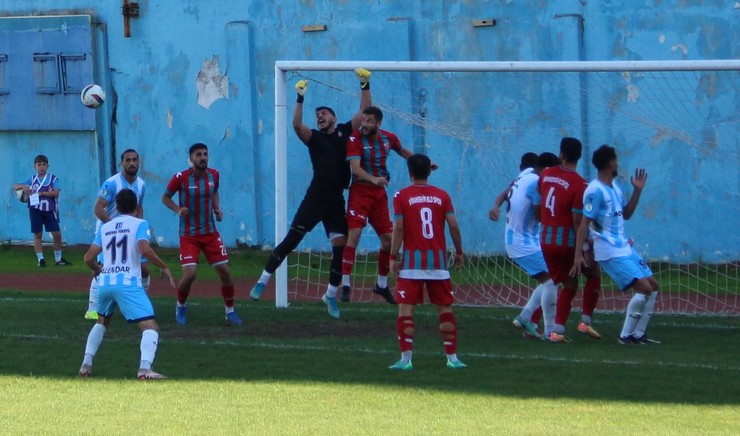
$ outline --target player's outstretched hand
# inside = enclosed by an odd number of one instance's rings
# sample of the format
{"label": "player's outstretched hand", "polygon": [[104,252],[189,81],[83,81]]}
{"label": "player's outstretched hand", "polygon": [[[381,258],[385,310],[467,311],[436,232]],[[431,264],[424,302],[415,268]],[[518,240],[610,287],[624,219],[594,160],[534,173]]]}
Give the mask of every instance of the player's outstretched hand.
{"label": "player's outstretched hand", "polygon": [[490,210],[488,215],[490,220],[498,222],[497,221],[499,220],[500,216],[500,209],[499,207],[495,207]]}
{"label": "player's outstretched hand", "polygon": [[160,270],[160,277],[164,276],[168,279],[171,287],[174,288],[176,287],[176,284],[172,275],[168,267]]}
{"label": "player's outstretched hand", "polygon": [[371,74],[372,74],[369,70],[362,68],[355,68],[355,73],[359,79],[361,83],[365,83],[369,82]]}
{"label": "player's outstretched hand", "polygon": [[395,260],[390,260],[389,263],[390,271],[392,274],[397,276],[400,270],[400,264]]}
{"label": "player's outstretched hand", "polygon": [[581,274],[581,269],[584,267],[588,267],[587,261],[583,255],[575,257],[573,265],[568,274],[572,277],[576,277]]}
{"label": "player's outstretched hand", "polygon": [[457,270],[459,270],[463,267],[464,263],[464,255],[461,253],[456,253],[455,255],[453,267]]}
{"label": "player's outstretched hand", "polygon": [[635,176],[631,178],[631,183],[635,189],[643,189],[646,184],[647,179],[648,175],[645,169],[639,168],[635,170]]}
{"label": "player's outstretched hand", "polygon": [[307,86],[308,86],[308,81],[304,79],[305,80],[301,80],[295,84],[295,89],[298,95],[302,96],[305,94]]}
{"label": "player's outstretched hand", "polygon": [[215,209],[214,212],[215,218],[218,222],[222,221],[223,217],[223,212],[219,209]]}

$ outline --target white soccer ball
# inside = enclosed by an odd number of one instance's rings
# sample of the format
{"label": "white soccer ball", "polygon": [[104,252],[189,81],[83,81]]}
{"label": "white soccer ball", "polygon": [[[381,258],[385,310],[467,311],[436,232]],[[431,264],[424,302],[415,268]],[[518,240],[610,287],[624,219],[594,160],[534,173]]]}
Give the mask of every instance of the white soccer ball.
{"label": "white soccer ball", "polygon": [[99,107],[104,103],[106,95],[102,88],[96,84],[90,84],[85,87],[81,93],[80,98],[82,103],[88,108],[95,109]]}
{"label": "white soccer ball", "polygon": [[21,189],[19,189],[15,191],[17,199],[21,202],[26,203],[28,203],[29,199],[29,196]]}

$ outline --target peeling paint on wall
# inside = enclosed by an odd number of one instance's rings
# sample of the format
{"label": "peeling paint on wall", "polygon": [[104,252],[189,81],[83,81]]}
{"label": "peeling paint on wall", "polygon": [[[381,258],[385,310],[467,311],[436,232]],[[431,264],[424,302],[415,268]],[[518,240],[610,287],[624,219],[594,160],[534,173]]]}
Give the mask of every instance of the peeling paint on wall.
{"label": "peeling paint on wall", "polygon": [[218,55],[214,55],[211,60],[205,59],[202,67],[196,79],[197,101],[199,105],[207,109],[217,100],[223,98],[228,99],[228,76],[221,74]]}

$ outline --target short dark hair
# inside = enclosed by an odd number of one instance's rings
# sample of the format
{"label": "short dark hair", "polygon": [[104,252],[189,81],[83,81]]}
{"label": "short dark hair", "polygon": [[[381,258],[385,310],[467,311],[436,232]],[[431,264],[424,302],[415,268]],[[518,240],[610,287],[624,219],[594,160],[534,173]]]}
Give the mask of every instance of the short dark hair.
{"label": "short dark hair", "polygon": [[560,151],[566,161],[570,163],[577,163],[582,156],[582,145],[581,141],[575,138],[569,137],[564,137],[561,141],[560,147]]}
{"label": "short dark hair", "polygon": [[315,109],[315,113],[317,113],[322,110],[325,110],[332,114],[332,117],[333,115],[336,119],[336,115],[332,108],[331,108],[327,106],[320,106]]}
{"label": "short dark hair", "polygon": [[426,180],[431,173],[431,161],[429,157],[425,155],[421,154],[414,154],[407,159],[407,166],[411,175],[414,179],[421,180]]}
{"label": "short dark hair", "polygon": [[536,166],[543,169],[559,165],[560,161],[558,157],[554,153],[548,152],[542,152],[537,158],[537,162]]}
{"label": "short dark hair", "polygon": [[208,146],[206,144],[202,143],[196,143],[192,145],[191,145],[189,149],[189,155],[193,155],[191,154],[196,150],[203,149],[208,150]]}
{"label": "short dark hair", "polygon": [[124,150],[121,155],[121,161],[125,160],[124,159],[124,155],[128,153],[136,153],[136,154],[138,158],[138,152],[135,150],[130,148],[125,150]]}
{"label": "short dark hair", "polygon": [[595,167],[600,171],[603,169],[607,168],[610,162],[617,159],[616,151],[614,147],[604,144],[594,151],[592,158],[592,162]]}
{"label": "short dark hair", "polygon": [[523,170],[527,168],[534,168],[537,162],[538,155],[532,152],[527,152],[522,155],[519,168]]}
{"label": "short dark hair", "polygon": [[34,159],[34,164],[41,162],[46,163],[48,164],[48,160],[47,156],[39,154]]}
{"label": "short dark hair", "polygon": [[130,189],[123,189],[117,193],[115,198],[116,206],[117,210],[122,214],[131,214],[136,210],[137,206],[137,198],[135,193]]}
{"label": "short dark hair", "polygon": [[369,115],[373,115],[378,122],[382,121],[383,117],[383,113],[382,112],[378,107],[374,106],[370,106],[363,110],[363,114]]}

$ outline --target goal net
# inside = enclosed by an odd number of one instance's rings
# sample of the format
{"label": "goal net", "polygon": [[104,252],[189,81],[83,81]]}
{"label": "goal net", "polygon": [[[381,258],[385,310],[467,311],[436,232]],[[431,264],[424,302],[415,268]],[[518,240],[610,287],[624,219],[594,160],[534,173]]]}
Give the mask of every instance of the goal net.
{"label": "goal net", "polygon": [[[281,61],[276,64],[276,239],[281,241],[311,179],[311,166],[306,149],[290,128],[295,82],[304,78],[310,82],[304,107],[304,123],[314,128],[314,107],[331,106],[341,123],[349,120],[359,110],[359,86],[352,70],[356,67],[370,68],[373,103],[384,111],[383,129],[396,133],[406,148],[427,154],[438,165],[429,182],[448,191],[453,199],[466,253],[466,267],[452,274],[457,304],[488,306],[522,306],[536,284],[504,255],[504,220],[495,223],[487,218],[494,199],[519,172],[519,159],[524,152],[559,152],[559,140],[566,135],[581,139],[585,147],[578,170],[588,181],[595,177],[590,154],[603,143],[616,147],[620,162],[619,180],[627,196],[631,194],[630,175],[639,167],[648,169],[649,179],[635,215],[625,225],[637,251],[648,261],[662,289],[656,311],[675,313],[740,315],[740,279],[738,275],[740,217],[738,155],[740,61],[593,62],[337,62]],[[321,225],[309,234],[276,275],[276,305],[284,308],[290,299],[320,300],[328,282],[331,248]],[[371,292],[376,281],[378,239],[370,227],[363,232],[352,279],[352,302],[382,301]],[[629,299],[605,276],[597,311],[622,311]],[[392,176],[388,197],[409,183],[404,159],[391,152],[387,163]]]}

